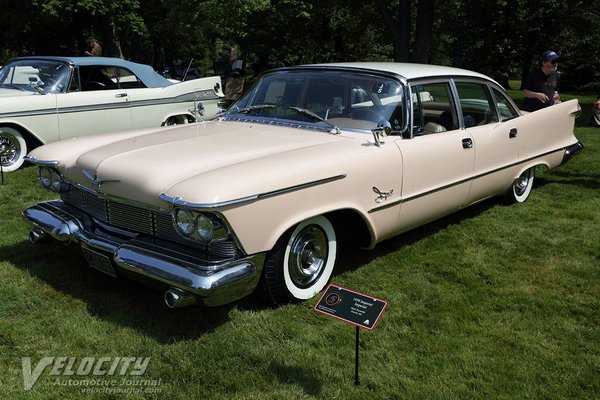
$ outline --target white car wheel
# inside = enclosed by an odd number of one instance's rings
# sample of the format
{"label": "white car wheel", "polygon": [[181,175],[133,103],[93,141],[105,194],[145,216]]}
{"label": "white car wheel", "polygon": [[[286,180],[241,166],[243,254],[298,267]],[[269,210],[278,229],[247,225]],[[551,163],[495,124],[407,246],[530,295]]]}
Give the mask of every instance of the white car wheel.
{"label": "white car wheel", "polygon": [[521,203],[525,202],[528,198],[532,190],[535,172],[535,167],[531,167],[523,172],[519,178],[513,183],[513,185],[507,194],[507,203]]}
{"label": "white car wheel", "polygon": [[325,216],[317,216],[302,222],[295,227],[291,233],[282,237],[271,252],[267,256],[265,264],[265,288],[269,297],[274,304],[278,304],[308,300],[324,289],[331,278],[337,255],[337,244],[335,231],[330,221]]}
{"label": "white car wheel", "polygon": [[162,125],[169,126],[185,124],[188,124],[189,122],[188,118],[185,116],[172,116],[167,119],[167,121]]}
{"label": "white car wheel", "polygon": [[25,140],[19,132],[13,128],[7,127],[0,127],[0,163],[1,161],[3,171],[8,172],[14,171],[21,167],[24,161],[24,158],[27,153],[27,145]]}

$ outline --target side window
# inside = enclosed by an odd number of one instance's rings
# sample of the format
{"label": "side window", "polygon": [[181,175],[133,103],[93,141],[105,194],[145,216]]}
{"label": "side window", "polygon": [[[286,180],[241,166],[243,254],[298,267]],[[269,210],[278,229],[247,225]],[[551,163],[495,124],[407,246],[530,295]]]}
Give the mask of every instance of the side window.
{"label": "side window", "polygon": [[487,85],[473,82],[457,82],[456,86],[460,102],[464,123],[466,128],[478,125],[483,125],[498,122],[498,117],[496,113],[492,97]]}
{"label": "side window", "polygon": [[90,91],[101,90],[118,89],[116,75],[115,67],[95,66],[80,66],[79,71],[80,75],[81,91]]}
{"label": "side window", "polygon": [[457,129],[456,121],[453,115],[450,86],[448,82],[440,82],[438,83],[429,83],[417,84],[412,87],[413,121],[413,133],[416,135],[423,135],[442,132]]}
{"label": "side window", "polygon": [[116,77],[118,81],[118,84],[120,88],[128,89],[133,88],[145,88],[145,86],[137,77],[134,73],[127,69],[120,67],[116,67]]}
{"label": "side window", "polygon": [[519,116],[518,112],[513,106],[503,93],[494,88],[493,93],[500,118],[501,121],[506,121]]}

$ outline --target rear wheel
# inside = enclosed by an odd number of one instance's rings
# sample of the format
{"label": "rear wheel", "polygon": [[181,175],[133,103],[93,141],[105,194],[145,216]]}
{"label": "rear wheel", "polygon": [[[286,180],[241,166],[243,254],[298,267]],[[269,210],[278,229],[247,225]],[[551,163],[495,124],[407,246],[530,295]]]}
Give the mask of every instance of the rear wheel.
{"label": "rear wheel", "polygon": [[24,161],[24,158],[27,153],[27,145],[23,136],[16,129],[9,127],[0,127],[0,163],[1,161],[3,171],[8,172],[14,171],[21,167]]}
{"label": "rear wheel", "polygon": [[535,172],[535,167],[531,167],[523,172],[519,178],[514,182],[512,187],[506,194],[505,199],[508,204],[517,203],[521,203],[525,202],[528,198],[532,190]]}
{"label": "rear wheel", "polygon": [[325,216],[317,216],[302,222],[295,227],[292,231],[285,234],[279,239],[272,251],[267,254],[264,270],[264,289],[272,303],[277,305],[292,302],[297,302],[310,299],[326,287],[331,277],[336,259],[337,243],[335,231],[330,221]]}
{"label": "rear wheel", "polygon": [[168,126],[178,125],[183,124],[188,124],[189,122],[188,118],[184,115],[179,115],[181,116],[172,116],[167,119],[163,125]]}

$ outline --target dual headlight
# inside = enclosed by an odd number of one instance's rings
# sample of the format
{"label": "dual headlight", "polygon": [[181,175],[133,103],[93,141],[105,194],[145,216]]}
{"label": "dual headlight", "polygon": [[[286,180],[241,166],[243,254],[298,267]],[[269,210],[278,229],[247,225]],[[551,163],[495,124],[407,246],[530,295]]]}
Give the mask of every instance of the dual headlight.
{"label": "dual headlight", "polygon": [[50,190],[54,192],[60,193],[69,191],[70,185],[66,182],[64,180],[62,176],[56,169],[48,167],[40,166],[38,169],[38,176],[40,184],[43,188]]}
{"label": "dual headlight", "polygon": [[178,208],[173,211],[173,217],[175,226],[180,234],[187,238],[199,240],[205,242],[211,242],[212,240],[219,239],[226,236],[228,233],[227,227],[225,225],[216,215],[207,213],[202,213],[181,208]]}

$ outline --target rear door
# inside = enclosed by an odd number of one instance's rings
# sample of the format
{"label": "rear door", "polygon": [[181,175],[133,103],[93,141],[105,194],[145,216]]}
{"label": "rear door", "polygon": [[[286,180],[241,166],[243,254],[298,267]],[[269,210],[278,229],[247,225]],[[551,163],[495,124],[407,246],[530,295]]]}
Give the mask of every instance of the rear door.
{"label": "rear door", "polygon": [[486,82],[470,81],[456,81],[455,84],[460,104],[460,112],[465,128],[473,138],[473,148],[475,155],[473,180],[468,199],[467,204],[475,202],[502,192],[513,180],[518,168],[518,147],[519,141],[518,130],[512,122],[518,115],[518,111],[512,104],[498,89],[491,86]]}

